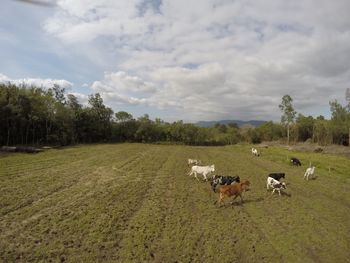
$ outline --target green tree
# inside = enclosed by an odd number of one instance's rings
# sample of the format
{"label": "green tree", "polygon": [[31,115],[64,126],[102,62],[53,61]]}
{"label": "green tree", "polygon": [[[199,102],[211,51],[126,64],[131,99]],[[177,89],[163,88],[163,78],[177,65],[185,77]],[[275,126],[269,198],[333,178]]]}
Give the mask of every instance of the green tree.
{"label": "green tree", "polygon": [[52,89],[54,93],[55,97],[57,101],[58,102],[62,104],[65,104],[66,103],[65,94],[65,88],[61,88],[59,85],[55,84],[54,85]]}
{"label": "green tree", "polygon": [[115,115],[117,122],[123,122],[121,123],[132,120],[133,118],[133,116],[129,113],[124,111],[120,111],[116,113],[115,114]]}
{"label": "green tree", "polygon": [[77,111],[81,109],[83,105],[79,104],[78,98],[72,94],[68,94],[67,97],[67,103],[68,107],[75,111]]}
{"label": "green tree", "polygon": [[296,120],[297,128],[297,139],[300,141],[305,141],[309,139],[313,138],[314,120],[315,119],[311,116],[309,116],[307,117],[301,114],[299,114]]}
{"label": "green tree", "polygon": [[346,107],[344,107],[339,103],[335,100],[330,102],[330,108],[332,115],[331,119],[332,127],[333,143],[347,145],[349,145],[350,129],[350,114]]}
{"label": "green tree", "polygon": [[92,128],[93,128],[93,141],[107,140],[110,138],[111,134],[111,123],[113,112],[110,108],[105,106],[103,102],[103,100],[99,93],[95,93],[97,94],[90,95],[88,101],[91,106],[92,106],[90,112],[88,113],[92,115],[94,120]]}
{"label": "green tree", "polygon": [[331,123],[328,121],[319,119],[315,121],[313,133],[314,142],[316,142],[321,145],[327,145],[331,143],[332,143],[332,136]]}
{"label": "green tree", "polygon": [[231,122],[227,124],[229,125],[228,126],[232,128],[236,128],[239,129],[239,127],[237,123]]}
{"label": "green tree", "polygon": [[[347,103],[347,107],[346,107],[349,114],[350,112],[350,89],[348,88],[347,87],[345,96]],[[350,125],[348,128],[348,145],[350,148]]]}
{"label": "green tree", "polygon": [[258,130],[261,137],[261,140],[266,141],[278,140],[278,139],[282,138],[283,134],[283,127],[280,125],[282,124],[274,123],[271,121],[270,121],[263,124],[256,128]]}
{"label": "green tree", "polygon": [[290,125],[294,122],[296,114],[296,112],[293,107],[292,104],[293,99],[288,95],[284,95],[282,98],[282,101],[279,107],[282,112],[281,120],[282,124],[286,125],[287,127],[287,143],[289,146],[290,136]]}

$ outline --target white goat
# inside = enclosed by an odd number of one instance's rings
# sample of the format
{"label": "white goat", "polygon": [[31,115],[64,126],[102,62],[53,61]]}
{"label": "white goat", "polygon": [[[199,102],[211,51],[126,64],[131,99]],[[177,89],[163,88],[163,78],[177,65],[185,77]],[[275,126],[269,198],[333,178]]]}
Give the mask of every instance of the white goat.
{"label": "white goat", "polygon": [[309,180],[309,177],[312,176],[312,178],[315,170],[315,166],[314,166],[312,167],[307,168],[305,173],[304,176],[304,180],[306,177],[306,180]]}
{"label": "white goat", "polygon": [[277,180],[273,179],[275,178],[269,177],[267,179],[267,189],[268,191],[271,187],[273,190],[271,195],[276,191],[280,192],[279,193],[279,195],[281,195],[281,191],[282,189],[286,189],[286,185],[283,181],[282,183]]}
{"label": "white goat", "polygon": [[201,164],[201,161],[200,160],[192,159],[188,159],[188,165],[190,166],[192,164],[197,165]]}
{"label": "white goat", "polygon": [[251,151],[254,156],[259,156],[260,155],[257,150],[256,148],[252,148]]}
{"label": "white goat", "polygon": [[194,174],[196,179],[199,181],[197,174],[202,174],[206,182],[208,180],[207,175],[215,171],[215,167],[214,164],[210,166],[196,166],[198,165],[192,166],[191,171],[189,174],[189,176]]}

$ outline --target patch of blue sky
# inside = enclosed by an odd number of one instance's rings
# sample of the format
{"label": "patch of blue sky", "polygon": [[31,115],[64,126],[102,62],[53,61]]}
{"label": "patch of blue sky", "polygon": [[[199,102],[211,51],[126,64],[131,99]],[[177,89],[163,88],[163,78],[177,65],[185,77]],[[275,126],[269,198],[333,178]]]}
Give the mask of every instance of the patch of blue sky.
{"label": "patch of blue sky", "polygon": [[189,69],[197,69],[200,65],[201,64],[193,63],[185,63],[187,64],[183,64],[182,67]]}
{"label": "patch of blue sky", "polygon": [[234,26],[233,26],[230,24],[213,24],[209,26],[206,30],[216,38],[225,38],[225,37],[234,35]]}
{"label": "patch of blue sky", "polygon": [[267,26],[266,22],[258,20],[251,18],[237,18],[230,27],[232,32],[237,28],[238,29],[250,32],[254,32],[256,35],[258,41],[260,42],[264,42],[266,37],[264,32],[267,27]]}
{"label": "patch of blue sky", "polygon": [[[0,10],[0,46],[1,54],[0,73],[4,74],[12,78],[40,78],[65,79],[71,82],[76,86],[80,86],[84,83],[100,78],[103,74],[103,70],[86,57],[57,43],[57,40],[47,34],[42,28],[44,21],[55,12],[51,8],[19,3],[15,1],[4,1]],[[106,36],[105,39],[99,39],[104,49],[112,42]],[[113,52],[111,44],[107,47],[107,54]],[[103,69],[108,71],[108,68]]]}
{"label": "patch of blue sky", "polygon": [[[12,78],[34,78],[46,78],[65,79],[78,85],[81,83],[85,82],[89,79],[93,80],[101,75],[97,73],[102,71],[83,56],[76,56],[60,55],[56,53],[47,46],[45,42],[37,43],[28,42],[21,39],[14,45],[10,43],[2,42],[0,44],[0,49],[7,52],[2,53],[2,63],[0,63],[0,72]],[[39,49],[34,45],[41,45]]]}
{"label": "patch of blue sky", "polygon": [[313,30],[313,28],[304,26],[299,24],[295,24],[279,23],[281,24],[277,24],[276,27],[280,32],[294,32],[305,35],[309,35],[312,34]]}
{"label": "patch of blue sky", "polygon": [[253,31],[256,33],[257,37],[257,38],[260,42],[264,42],[265,38],[265,32],[264,34],[265,24],[259,23],[254,26],[256,27],[253,27]]}
{"label": "patch of blue sky", "polygon": [[161,10],[162,0],[145,0],[141,2],[142,3],[138,5],[138,10],[139,16],[143,16],[146,12],[150,10],[154,13],[157,14],[161,14]]}

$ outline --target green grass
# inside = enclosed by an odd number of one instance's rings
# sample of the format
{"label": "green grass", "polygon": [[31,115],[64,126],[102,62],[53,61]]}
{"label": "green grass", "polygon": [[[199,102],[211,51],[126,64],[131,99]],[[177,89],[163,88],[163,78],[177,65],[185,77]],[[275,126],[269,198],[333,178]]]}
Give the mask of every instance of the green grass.
{"label": "green grass", "polygon": [[[293,152],[277,147],[263,148],[261,157],[251,157],[249,144],[223,147],[200,147],[133,144],[117,144],[113,145],[92,145],[67,148],[60,150],[51,150],[35,155],[17,154],[0,156],[0,261],[7,262],[17,261],[22,262],[168,262],[350,262],[350,159],[341,156],[311,153]],[[206,164],[215,164],[218,174],[238,175],[243,179],[247,178],[252,182],[251,191],[244,193],[245,205],[240,205],[238,201],[220,208],[214,204],[219,196],[211,191],[209,183],[199,182],[188,176],[187,158],[199,158]],[[272,195],[266,191],[266,179],[268,172],[286,172],[287,189],[284,196]],[[307,182],[303,180],[303,175],[310,162],[315,165],[317,178]],[[286,157],[297,157],[303,162],[303,167],[292,167]]]}

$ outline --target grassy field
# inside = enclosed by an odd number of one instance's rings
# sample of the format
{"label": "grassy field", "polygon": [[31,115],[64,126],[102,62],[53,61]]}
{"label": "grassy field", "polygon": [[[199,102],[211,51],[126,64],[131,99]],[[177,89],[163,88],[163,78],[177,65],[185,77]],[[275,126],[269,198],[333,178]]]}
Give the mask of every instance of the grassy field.
{"label": "grassy field", "polygon": [[[200,147],[135,144],[111,145],[90,145],[48,151],[35,155],[22,154],[0,155],[0,261],[5,262],[172,262],[350,262],[350,159],[340,156],[311,153],[293,152],[275,147],[263,149],[261,157],[251,157],[249,144],[225,147]],[[209,183],[199,182],[188,176],[187,158],[199,158],[206,164],[215,164],[218,174],[235,175],[251,181],[251,191],[244,193],[245,203],[241,206],[238,201],[220,208],[214,204],[219,195],[211,191]],[[286,173],[287,189],[284,196],[270,195],[265,186],[267,173],[280,171]],[[316,165],[317,179],[303,182],[303,174],[310,161]],[[286,159],[293,156],[298,157],[303,163],[303,167],[292,167]]]}

